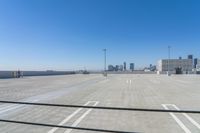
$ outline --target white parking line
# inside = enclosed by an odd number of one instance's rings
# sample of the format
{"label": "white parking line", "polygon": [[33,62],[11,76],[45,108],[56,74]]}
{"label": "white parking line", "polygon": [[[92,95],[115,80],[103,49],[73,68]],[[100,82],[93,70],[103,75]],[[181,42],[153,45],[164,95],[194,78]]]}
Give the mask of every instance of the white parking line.
{"label": "white parking line", "polygon": [[126,82],[127,84],[131,84],[132,82],[131,78],[129,81],[127,78]]}
{"label": "white parking line", "polygon": [[[66,123],[72,118],[76,115],[82,110],[84,109],[82,108],[80,108],[78,109],[66,118],[57,125],[61,126],[64,125]],[[59,129],[60,128],[54,128],[49,131],[46,133],[53,133]],[[86,106],[93,102],[94,101],[89,101],[85,104],[83,105]]]}
{"label": "white parking line", "polygon": [[[173,114],[175,113],[169,113],[172,117],[177,123],[185,132],[186,133],[192,133],[183,123],[180,119],[177,118],[179,117],[175,117],[177,116]],[[165,108],[164,109],[168,110],[170,109],[166,106],[169,106],[169,104],[163,104],[161,105]]]}
{"label": "white parking line", "polygon": [[[199,129],[200,129],[200,127],[199,122],[198,124],[195,120],[185,113],[182,113],[182,115],[183,115],[195,126]],[[177,110],[181,110],[175,105],[172,106]]]}
{"label": "white parking line", "polygon": [[[91,109],[88,110],[80,117],[72,124],[72,127],[76,127],[88,114],[93,110]],[[69,133],[73,130],[71,129],[69,129],[64,132],[65,133]],[[98,105],[99,102],[94,102],[96,103],[92,106],[94,106]]]}
{"label": "white parking line", "polygon": [[13,106],[4,107],[0,112],[0,114],[2,114],[6,112],[16,110],[16,109],[24,107],[24,105],[11,105]]}
{"label": "white parking line", "polygon": [[[5,104],[4,106],[4,104],[0,106],[0,114],[2,114],[6,112],[15,110],[21,108],[26,106],[24,105],[18,105],[12,104],[14,105]],[[31,102],[36,102],[39,100],[34,100]]]}

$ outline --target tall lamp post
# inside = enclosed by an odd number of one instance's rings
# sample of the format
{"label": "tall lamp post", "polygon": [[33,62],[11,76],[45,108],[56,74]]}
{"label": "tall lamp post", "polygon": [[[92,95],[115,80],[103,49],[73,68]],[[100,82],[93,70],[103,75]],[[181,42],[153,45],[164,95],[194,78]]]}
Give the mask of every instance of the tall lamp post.
{"label": "tall lamp post", "polygon": [[104,74],[105,78],[107,75],[107,68],[106,70],[107,66],[107,56],[106,58],[107,54],[107,49],[103,49],[104,53]]}
{"label": "tall lamp post", "polygon": [[170,76],[170,60],[171,56],[170,58],[171,54],[171,46],[168,46],[168,70],[167,75]]}

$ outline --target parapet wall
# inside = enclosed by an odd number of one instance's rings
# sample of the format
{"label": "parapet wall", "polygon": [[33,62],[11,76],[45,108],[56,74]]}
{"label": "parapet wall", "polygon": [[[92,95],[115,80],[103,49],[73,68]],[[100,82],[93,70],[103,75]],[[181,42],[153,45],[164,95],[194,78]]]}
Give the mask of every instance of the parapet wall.
{"label": "parapet wall", "polygon": [[[21,71],[21,76],[43,76],[58,75],[64,75],[75,74],[75,72],[71,71]],[[17,73],[17,71],[0,71],[0,78],[15,78],[14,73]]]}

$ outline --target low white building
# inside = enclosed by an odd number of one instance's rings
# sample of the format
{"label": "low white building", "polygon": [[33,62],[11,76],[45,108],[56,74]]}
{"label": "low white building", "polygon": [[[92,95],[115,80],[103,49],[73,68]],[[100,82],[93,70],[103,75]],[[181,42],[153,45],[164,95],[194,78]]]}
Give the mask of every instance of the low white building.
{"label": "low white building", "polygon": [[163,59],[158,61],[158,65],[157,68],[159,72],[167,72],[169,70],[170,73],[176,73],[176,69],[179,68],[181,69],[183,73],[185,73],[192,72],[193,66],[193,60],[191,59],[168,59],[170,60],[166,59]]}

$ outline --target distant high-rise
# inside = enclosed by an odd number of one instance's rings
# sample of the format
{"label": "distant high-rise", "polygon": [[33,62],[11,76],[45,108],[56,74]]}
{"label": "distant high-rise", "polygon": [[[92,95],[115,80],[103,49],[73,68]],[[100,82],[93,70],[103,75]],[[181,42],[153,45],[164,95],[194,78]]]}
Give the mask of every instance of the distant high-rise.
{"label": "distant high-rise", "polygon": [[130,63],[130,70],[133,71],[134,71],[134,63]]}
{"label": "distant high-rise", "polygon": [[193,55],[188,55],[188,59],[192,59],[193,61]]}
{"label": "distant high-rise", "polygon": [[124,71],[126,71],[126,62],[124,62]]}
{"label": "distant high-rise", "polygon": [[198,59],[196,57],[194,60],[194,68],[196,68],[198,63]]}
{"label": "distant high-rise", "polygon": [[200,59],[198,59],[197,61],[196,70],[197,68],[199,72],[200,70]]}
{"label": "distant high-rise", "polygon": [[108,67],[108,71],[114,71],[115,69],[113,65],[109,65]]}
{"label": "distant high-rise", "polygon": [[116,65],[115,70],[115,71],[119,71],[119,65]]}
{"label": "distant high-rise", "polygon": [[119,71],[123,71],[123,65],[120,65],[119,67]]}

